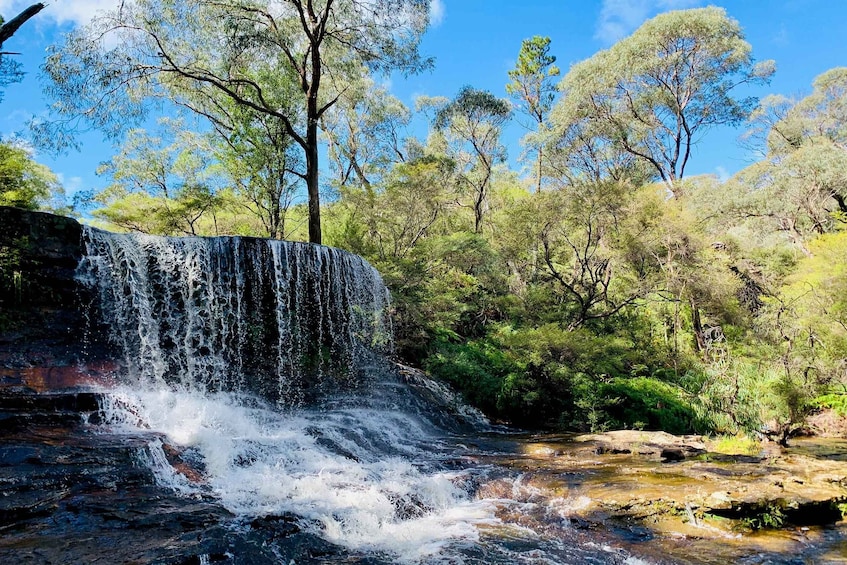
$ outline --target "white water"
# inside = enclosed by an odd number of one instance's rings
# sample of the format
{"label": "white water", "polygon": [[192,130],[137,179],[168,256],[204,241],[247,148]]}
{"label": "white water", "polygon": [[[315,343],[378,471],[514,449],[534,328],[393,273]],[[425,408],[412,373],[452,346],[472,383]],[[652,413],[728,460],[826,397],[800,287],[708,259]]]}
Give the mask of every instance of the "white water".
{"label": "white water", "polygon": [[85,228],[86,255],[78,268],[79,279],[97,290],[100,319],[110,327],[110,337],[123,354],[128,382],[174,384],[206,390],[251,391],[281,406],[296,406],[321,394],[324,389],[359,387],[365,365],[375,356],[391,350],[391,330],[388,315],[389,295],[378,272],[360,257],[332,248],[309,244],[235,237],[201,238],[171,238],[132,234],[116,234]]}
{"label": "white water", "polygon": [[[464,472],[439,470],[438,440],[430,424],[406,412],[360,408],[336,408],[330,412],[312,410],[283,414],[260,402],[224,393],[177,392],[167,389],[141,391],[129,388],[110,392],[103,407],[106,425],[115,432],[157,431],[166,434],[172,444],[196,450],[205,464],[206,487],[193,487],[198,494],[208,487],[230,512],[249,517],[290,513],[302,517],[301,526],[332,542],[356,550],[388,554],[400,561],[417,561],[437,553],[453,540],[476,541],[479,524],[496,524],[491,501],[478,501],[462,487],[467,478]],[[158,482],[190,496],[188,480],[167,466],[160,443],[150,451],[159,457],[146,456]]]}
{"label": "white water", "polygon": [[[573,537],[568,518],[589,502],[583,498],[544,498],[541,492],[524,482],[524,476],[474,462],[475,452],[446,435],[414,411],[389,409],[381,401],[372,406],[360,399],[336,399],[331,410],[303,409],[285,413],[257,399],[228,393],[206,393],[135,387],[104,391],[101,419],[108,433],[158,432],[167,436],[167,443],[185,449],[189,459],[201,462],[203,481],[193,483],[169,464],[160,441],[153,441],[140,456],[140,462],[151,469],[157,483],[189,498],[211,495],[246,523],[259,516],[296,515],[300,528],[357,553],[371,555],[393,563],[472,565],[649,564],[623,550]],[[491,480],[504,482],[508,489],[483,495],[476,489]],[[500,520],[501,511],[512,517],[506,523]]]}

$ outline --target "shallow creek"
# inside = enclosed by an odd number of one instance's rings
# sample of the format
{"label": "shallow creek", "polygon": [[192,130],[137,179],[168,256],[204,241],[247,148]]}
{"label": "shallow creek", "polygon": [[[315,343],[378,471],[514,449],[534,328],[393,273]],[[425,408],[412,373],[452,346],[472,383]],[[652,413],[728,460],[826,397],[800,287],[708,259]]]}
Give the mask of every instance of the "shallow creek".
{"label": "shallow creek", "polygon": [[[664,461],[648,449],[639,454],[638,444],[607,451],[582,436],[524,436],[492,436],[479,443],[479,463],[507,469],[510,473],[481,487],[480,495],[503,499],[497,513],[502,522],[541,532],[554,539],[584,534],[646,563],[847,563],[847,525],[831,512],[847,492],[844,481],[847,471],[847,440],[822,438],[793,440],[789,448],[756,456],[728,456],[708,452],[679,461]],[[776,504],[782,528],[764,528],[762,513],[773,513]],[[630,453],[614,453],[632,448]],[[651,435],[644,433],[646,443]]]}
{"label": "shallow creek", "polygon": [[[370,563],[554,564],[731,563],[847,563],[847,526],[834,513],[847,494],[847,440],[796,440],[789,450],[757,456],[729,456],[706,452],[675,459],[655,443],[674,439],[665,433],[612,432],[610,445],[607,436],[553,436],[521,435],[502,430],[457,435],[436,427],[421,413],[397,406],[397,397],[386,392],[363,399],[340,399],[326,407],[284,413],[228,395],[127,390],[113,395],[104,419],[111,433],[151,430],[164,435],[164,445],[153,446],[142,463],[152,468],[159,484],[186,498],[209,495],[245,523],[262,517],[293,516],[298,528],[339,547],[342,554]],[[168,446],[197,467],[195,478],[171,465],[164,453]]]}

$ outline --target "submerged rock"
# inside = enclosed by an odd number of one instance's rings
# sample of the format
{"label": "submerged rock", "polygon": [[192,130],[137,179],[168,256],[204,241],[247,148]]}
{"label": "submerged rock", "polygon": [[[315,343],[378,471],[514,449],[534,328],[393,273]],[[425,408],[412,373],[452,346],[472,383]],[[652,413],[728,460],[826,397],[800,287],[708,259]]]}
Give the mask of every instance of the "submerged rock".
{"label": "submerged rock", "polygon": [[549,492],[549,496],[562,496],[561,490],[566,484],[568,496],[591,501],[576,513],[584,519],[617,519],[654,522],[671,518],[678,523],[709,523],[710,517],[727,519],[725,531],[737,528],[770,528],[834,524],[840,521],[847,501],[847,440],[797,439],[790,448],[762,452],[759,456],[710,453],[705,439],[699,436],[675,436],[666,433],[622,430],[597,434],[558,437],[530,442],[522,448],[530,459],[512,461],[512,465],[533,474],[535,485]]}

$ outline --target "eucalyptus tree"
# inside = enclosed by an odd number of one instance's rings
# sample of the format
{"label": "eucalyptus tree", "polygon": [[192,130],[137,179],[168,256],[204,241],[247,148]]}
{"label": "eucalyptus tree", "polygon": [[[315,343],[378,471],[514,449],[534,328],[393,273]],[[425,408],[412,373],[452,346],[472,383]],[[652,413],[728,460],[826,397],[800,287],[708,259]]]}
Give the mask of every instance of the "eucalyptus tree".
{"label": "eucalyptus tree", "polygon": [[352,82],[336,105],[324,115],[322,122],[323,133],[328,143],[328,155],[337,175],[335,180],[340,187],[354,184],[367,188],[380,181],[384,171],[389,171],[396,164],[409,160],[404,130],[411,120],[411,111],[399,100],[390,94],[385,87],[378,85],[367,76],[356,82]]}
{"label": "eucalyptus tree", "polygon": [[291,233],[287,220],[303,182],[299,172],[303,170],[303,155],[281,121],[272,116],[254,112],[224,97],[218,97],[210,107],[208,99],[203,112],[213,126],[213,134],[209,144],[209,150],[216,160],[220,175],[227,180],[234,194],[233,203],[260,221],[263,236],[276,239],[287,239]]}
{"label": "eucalyptus tree", "polygon": [[[511,80],[506,86],[506,91],[517,103],[519,108],[536,123],[536,129],[540,130],[544,124],[553,105],[557,91],[552,79],[560,75],[560,69],[555,65],[556,57],[550,54],[550,37],[534,36],[523,41],[520,50],[516,67],[507,73]],[[528,145],[536,154],[536,191],[541,192],[542,172],[543,150],[540,144],[528,138]]]}
{"label": "eucalyptus tree", "polygon": [[[98,127],[113,137],[147,114],[150,100],[158,99],[193,107],[193,98],[203,92],[209,99],[222,96],[250,111],[276,119],[303,154],[304,169],[298,172],[307,187],[309,206],[309,239],[314,242],[321,242],[319,176],[319,123],[354,78],[360,78],[364,68],[375,73],[420,71],[431,63],[419,55],[418,44],[428,22],[429,0],[126,0],[116,9],[95,18],[91,24],[70,34],[64,44],[52,50],[44,67],[50,80],[47,92],[55,99],[54,110],[62,117],[57,123],[36,125],[35,132],[61,146],[73,143],[67,131],[83,125]],[[290,95],[297,93],[293,110]]]}
{"label": "eucalyptus tree", "polygon": [[347,249],[366,256],[382,267],[387,262],[397,264],[408,258],[411,252],[427,237],[433,234],[437,222],[443,219],[450,206],[450,181],[453,175],[453,162],[445,157],[428,155],[408,162],[399,163],[386,173],[381,184],[369,187],[348,187],[342,190],[341,197],[334,207],[340,214],[338,243]]}
{"label": "eucalyptus tree", "polygon": [[799,100],[779,95],[772,95],[765,98],[750,118],[751,129],[747,136],[760,138],[768,154],[774,157],[786,155],[798,149],[805,143],[815,140],[826,140],[847,151],[847,67],[837,67],[824,72],[813,80],[813,92]]}
{"label": "eucalyptus tree", "polygon": [[[123,229],[155,234],[178,235],[197,235],[216,234],[214,217],[221,201],[217,193],[223,180],[214,173],[214,163],[210,149],[202,136],[182,130],[182,123],[163,120],[161,135],[154,135],[142,129],[130,130],[118,153],[98,168],[98,174],[112,179],[107,187],[93,196],[93,201],[101,206],[93,211],[93,215]],[[205,221],[206,216],[212,216],[212,221]]]}
{"label": "eucalyptus tree", "polygon": [[506,161],[506,153],[500,139],[502,128],[511,116],[510,104],[486,91],[477,90],[467,86],[462,88],[456,98],[442,105],[435,114],[434,124],[452,146],[456,161],[464,166],[463,182],[471,189],[474,218],[474,232],[480,233],[487,208],[492,176],[495,165]]}
{"label": "eucalyptus tree", "polygon": [[539,143],[543,146],[545,155],[542,165],[542,174],[549,179],[554,187],[561,188],[590,183],[601,184],[610,180],[616,182],[627,182],[636,186],[650,181],[655,176],[647,162],[628,152],[604,134],[604,126],[591,119],[558,121],[541,133]]}
{"label": "eucalyptus tree", "polygon": [[28,149],[8,142],[0,142],[0,206],[10,206],[33,210],[52,210],[64,212],[69,212],[63,207],[61,202],[64,198],[64,189],[55,174],[47,167],[33,160],[31,153]]}
{"label": "eucalyptus tree", "polygon": [[605,145],[613,145],[647,164],[655,176],[663,181],[672,192],[675,182],[684,176],[693,145],[708,129],[721,125],[735,125],[743,121],[755,106],[754,98],[735,98],[732,92],[739,85],[766,81],[775,69],[772,62],[753,64],[750,44],[745,41],[740,25],[719,7],[666,12],[646,22],[630,36],[572,67],[559,86],[563,94],[551,117],[554,127],[564,132],[576,125]]}
{"label": "eucalyptus tree", "polygon": [[773,160],[788,167],[806,167],[806,173],[801,177],[819,197],[826,212],[838,211],[841,222],[847,222],[847,67],[838,67],[823,73],[814,80],[812,93],[799,101],[786,113],[785,117],[774,124],[768,135],[768,147]]}
{"label": "eucalyptus tree", "polygon": [[812,253],[808,241],[847,223],[847,112],[847,68],[842,67],[829,70],[815,79],[812,93],[798,101],[781,96],[766,97],[751,117],[752,126],[750,136],[762,140],[765,150],[765,158],[739,172],[732,180],[735,195],[730,212],[739,217],[753,220],[758,224],[785,234],[791,243],[808,256]]}
{"label": "eucalyptus tree", "polygon": [[[636,244],[645,239],[626,232],[630,225],[630,220],[641,215],[631,198],[627,198],[630,187],[620,183],[607,181],[602,183],[586,183],[563,186],[560,190],[545,192],[541,199],[537,216],[534,220],[539,230],[541,267],[538,275],[551,286],[562,321],[566,321],[568,329],[573,330],[593,320],[602,320],[613,316],[645,295],[651,289],[642,279],[652,275],[652,269],[646,266],[651,261],[639,259],[648,253],[637,248]],[[626,263],[634,256],[645,266],[637,270],[628,269]],[[662,212],[654,209],[653,214],[657,216]],[[619,248],[625,245],[629,248],[623,251]]]}
{"label": "eucalyptus tree", "polygon": [[4,43],[14,35],[22,25],[32,18],[45,8],[44,3],[34,3],[20,12],[20,13],[7,22],[0,15],[0,87],[5,87],[12,83],[19,82],[23,77],[23,72],[20,63],[8,57],[16,53],[7,52],[2,50]]}

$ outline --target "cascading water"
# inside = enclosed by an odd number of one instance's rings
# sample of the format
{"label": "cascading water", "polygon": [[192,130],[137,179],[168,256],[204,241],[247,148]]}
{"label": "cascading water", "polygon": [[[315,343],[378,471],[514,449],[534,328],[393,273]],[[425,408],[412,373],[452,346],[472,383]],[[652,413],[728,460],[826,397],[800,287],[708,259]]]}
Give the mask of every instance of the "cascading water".
{"label": "cascading water", "polygon": [[[377,272],[360,257],[326,247],[247,238],[165,238],[84,230],[87,253],[80,266],[79,279],[96,288],[99,300],[95,307],[125,359],[122,384],[105,394],[99,419],[112,433],[159,432],[198,462],[205,478],[202,484],[193,483],[169,466],[161,441],[151,440],[138,456],[159,483],[184,497],[211,495],[233,513],[247,520],[260,516],[295,515],[301,529],[380,562],[471,563],[635,563],[623,553],[562,539],[566,516],[543,505],[479,495],[478,485],[490,479],[516,480],[499,467],[473,463],[479,455],[464,437],[448,434],[431,398],[445,395],[438,386],[418,391],[379,361],[380,354],[391,349],[388,294]],[[551,515],[558,528],[552,536],[502,522],[498,513],[513,505]]]}
{"label": "cascading water", "polygon": [[87,227],[84,233],[87,254],[80,269],[80,278],[97,288],[100,297],[99,308],[124,356],[129,378],[136,382],[177,384],[186,389],[249,391],[280,405],[295,406],[325,391],[358,386],[371,355],[389,350],[391,335],[388,320],[389,295],[377,271],[358,256],[324,246],[249,238],[168,238],[134,234],[113,234]]}

